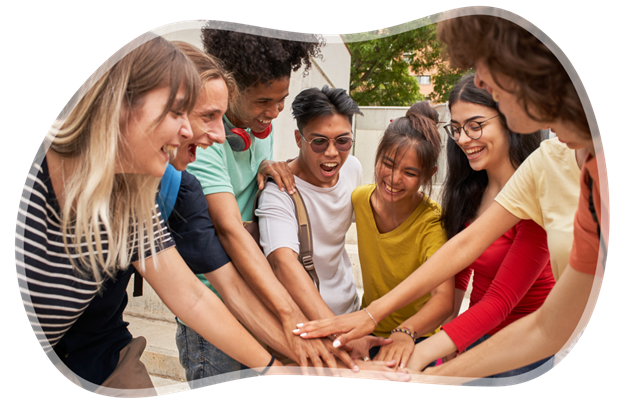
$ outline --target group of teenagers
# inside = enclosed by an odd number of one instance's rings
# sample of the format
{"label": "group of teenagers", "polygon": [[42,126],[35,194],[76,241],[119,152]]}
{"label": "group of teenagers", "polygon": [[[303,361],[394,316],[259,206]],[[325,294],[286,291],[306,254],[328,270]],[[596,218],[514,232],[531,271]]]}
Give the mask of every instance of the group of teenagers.
{"label": "group of teenagers", "polygon": [[[374,184],[362,185],[362,165],[353,155],[353,115],[363,113],[343,88],[308,88],[293,96],[292,111],[299,154],[287,162],[273,162],[273,121],[283,111],[292,71],[308,71],[325,43],[321,36],[299,34],[289,39],[204,27],[200,36],[205,49],[155,36],[132,42],[99,72],[41,149],[31,169],[20,206],[16,238],[18,278],[27,313],[44,350],[58,366],[85,388],[107,394],[155,395],[156,391],[140,358],[147,340],[131,335],[122,316],[128,301],[126,290],[134,271],[144,278],[176,316],[179,359],[191,388],[210,384],[216,375],[232,373],[247,375],[293,373],[370,377],[372,373],[404,382],[418,374],[478,378],[506,378],[553,366],[553,356],[575,336],[596,276],[602,276],[608,235],[608,199],[599,186],[605,174],[600,143],[592,141],[588,120],[574,85],[556,56],[530,32],[508,20],[475,14],[446,20],[438,24],[438,34],[455,66],[476,70],[456,83],[449,96],[450,122],[442,122],[428,102],[420,102],[389,123],[376,149]],[[364,292],[360,302],[345,242],[347,231],[355,221]],[[294,194],[305,202],[315,276],[301,257],[304,243]],[[446,140],[447,171],[439,203],[429,196],[443,144]],[[167,209],[162,194],[170,178],[177,178],[177,193]],[[474,276],[469,309],[459,314],[470,277]],[[258,241],[245,227],[249,221],[259,224]],[[543,141],[544,128],[558,136]],[[443,139],[438,129],[441,125],[448,136]]]}

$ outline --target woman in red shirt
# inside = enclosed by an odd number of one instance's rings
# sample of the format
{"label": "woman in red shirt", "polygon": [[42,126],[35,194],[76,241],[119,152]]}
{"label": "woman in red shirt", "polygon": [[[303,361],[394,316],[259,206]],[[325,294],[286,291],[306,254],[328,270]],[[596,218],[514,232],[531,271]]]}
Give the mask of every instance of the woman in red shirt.
{"label": "woman in red shirt", "polygon": [[[554,285],[545,231],[532,220],[521,220],[493,243],[478,259],[456,276],[456,317],[470,278],[474,271],[473,287],[469,309],[442,327],[442,331],[416,346],[408,364],[411,369],[422,369],[431,361],[457,351],[461,352],[482,342],[509,324],[539,308]],[[527,135],[521,135],[510,131],[492,96],[486,91],[475,86],[473,73],[461,79],[450,94],[449,103],[452,119],[444,128],[449,136],[447,143],[448,170],[442,197],[443,223],[450,240],[481,215],[493,202],[496,196],[523,161],[540,145],[540,131]],[[551,357],[518,369],[493,376],[506,377],[526,372],[544,363]]]}

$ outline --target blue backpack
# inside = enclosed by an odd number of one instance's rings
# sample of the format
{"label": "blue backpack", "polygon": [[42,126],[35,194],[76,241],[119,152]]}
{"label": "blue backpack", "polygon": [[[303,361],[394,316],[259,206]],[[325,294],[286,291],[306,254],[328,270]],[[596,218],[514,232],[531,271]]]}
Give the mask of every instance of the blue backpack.
{"label": "blue backpack", "polygon": [[182,172],[175,169],[172,165],[168,165],[161,181],[159,192],[157,195],[157,202],[160,209],[163,220],[166,222],[170,216],[170,215],[176,202],[181,182],[181,178]]}
{"label": "blue backpack", "polygon": [[[163,221],[166,222],[170,216],[175,205],[180,187],[182,172],[175,169],[172,165],[168,165],[164,174],[161,180],[160,188],[156,198],[161,214]],[[134,276],[134,280],[133,297],[141,296],[143,287],[143,279],[139,272],[135,269]]]}

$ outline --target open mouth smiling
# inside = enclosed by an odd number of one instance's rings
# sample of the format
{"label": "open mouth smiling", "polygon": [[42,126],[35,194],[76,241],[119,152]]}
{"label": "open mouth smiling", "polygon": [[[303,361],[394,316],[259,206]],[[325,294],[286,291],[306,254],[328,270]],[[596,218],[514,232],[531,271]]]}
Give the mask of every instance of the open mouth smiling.
{"label": "open mouth smiling", "polygon": [[206,144],[195,143],[188,145],[189,158],[191,163],[195,161],[196,159],[196,153],[197,147],[204,149],[204,150],[208,148],[210,145]]}
{"label": "open mouth smiling", "polygon": [[267,127],[271,124],[272,120],[263,120],[258,118],[254,119],[262,125],[262,127]]}
{"label": "open mouth smiling", "polygon": [[477,147],[469,149],[465,149],[463,150],[469,159],[475,158],[481,154],[482,152],[486,147],[484,146],[480,147]]}
{"label": "open mouth smiling", "polygon": [[324,176],[332,176],[336,171],[339,164],[334,162],[332,163],[325,163],[320,165],[321,169],[322,172]]}
{"label": "open mouth smiling", "polygon": [[394,188],[390,186],[384,181],[383,180],[383,184],[386,191],[392,194],[396,194],[401,192],[403,190],[399,190]]}
{"label": "open mouth smiling", "polygon": [[178,146],[171,145],[169,144],[165,144],[161,149],[161,150],[170,160],[175,159],[178,150]]}

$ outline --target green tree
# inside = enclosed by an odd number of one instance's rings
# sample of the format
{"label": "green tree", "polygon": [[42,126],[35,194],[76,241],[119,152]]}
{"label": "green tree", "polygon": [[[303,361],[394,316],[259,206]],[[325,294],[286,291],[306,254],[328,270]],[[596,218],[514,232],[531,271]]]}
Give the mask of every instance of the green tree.
{"label": "green tree", "polygon": [[[425,98],[419,91],[419,86],[414,76],[410,76],[410,68],[417,75],[437,68],[437,73],[432,76],[434,91],[429,98],[435,102],[445,102],[452,87],[465,72],[450,68],[443,55],[441,43],[437,40],[436,31],[437,26],[424,19],[399,26],[372,32],[345,35],[345,39],[352,55],[351,70],[350,95],[361,106],[408,106]],[[397,29],[402,32],[393,34]]]}

